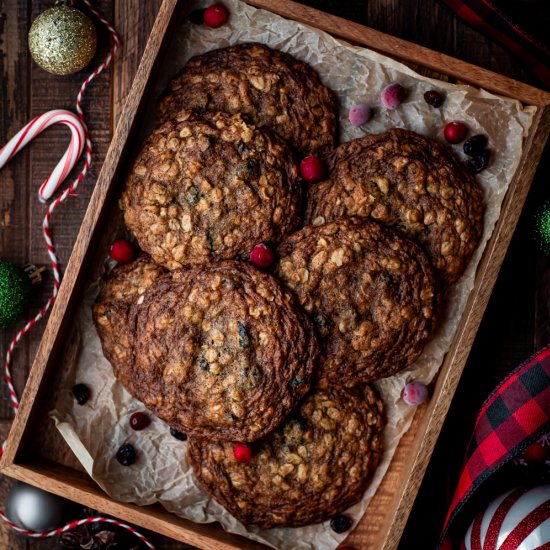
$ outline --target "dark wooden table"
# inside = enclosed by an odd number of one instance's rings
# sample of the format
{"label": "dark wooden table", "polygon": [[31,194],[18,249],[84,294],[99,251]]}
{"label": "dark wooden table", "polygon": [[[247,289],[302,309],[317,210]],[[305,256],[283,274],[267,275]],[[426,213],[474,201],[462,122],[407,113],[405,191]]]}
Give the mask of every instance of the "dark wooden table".
{"label": "dark wooden table", "polygon": [[[532,219],[535,208],[549,196],[550,156],[547,147],[460,384],[400,545],[400,550],[433,548],[458,474],[464,451],[478,409],[490,390],[516,365],[538,348],[550,342],[550,259],[537,251],[532,239]],[[100,0],[95,2],[121,33],[123,47],[113,69],[99,77],[91,86],[83,103],[94,144],[94,160],[92,168],[76,196],[56,213],[52,224],[57,248],[63,265],[67,260],[104,157],[121,103],[131,83],[160,1]],[[518,61],[498,45],[468,27],[436,0],[347,0],[301,0],[310,5],[534,85],[538,84]],[[39,69],[31,60],[27,46],[27,33],[31,20],[54,3],[34,0],[0,0],[0,144],[4,143],[32,117],[54,108],[74,109],[74,101],[85,72],[65,77],[55,77]],[[66,130],[54,126],[14,159],[0,174],[0,258],[22,265],[28,262],[49,265],[40,227],[45,208],[37,199],[37,190],[66,148]],[[14,359],[15,380],[19,393],[23,387],[43,329],[42,323],[19,347]],[[36,541],[21,537],[0,523],[0,548],[12,550],[58,548],[58,541]],[[9,428],[12,410],[3,377],[0,383],[0,437],[5,437]],[[47,276],[33,303],[33,312],[39,309],[50,291],[51,277]],[[162,537],[151,535],[158,549],[182,549],[183,545]],[[0,331],[0,349],[5,352],[15,330]],[[0,482],[0,503],[4,503],[11,482],[3,478]],[[109,37],[100,29],[100,50],[97,59],[105,53]],[[535,13],[538,1],[524,4]]]}

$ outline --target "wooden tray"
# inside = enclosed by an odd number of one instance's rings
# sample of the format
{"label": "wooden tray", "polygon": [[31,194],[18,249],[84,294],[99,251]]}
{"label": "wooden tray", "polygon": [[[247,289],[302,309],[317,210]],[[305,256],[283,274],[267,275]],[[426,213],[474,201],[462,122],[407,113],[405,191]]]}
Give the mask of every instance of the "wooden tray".
{"label": "wooden tray", "polygon": [[[474,286],[449,351],[439,372],[431,401],[417,410],[411,427],[400,443],[390,466],[364,518],[345,542],[362,549],[389,550],[397,546],[469,352],[520,213],[550,130],[550,94],[480,68],[365,27],[286,0],[249,0],[250,4],[326,31],[335,36],[378,51],[405,63],[422,73],[444,80],[455,79],[520,101],[537,109],[532,126],[525,141],[523,154],[502,206],[501,214],[478,268]],[[140,507],[112,501],[76,464],[52,456],[42,444],[46,438],[40,431],[48,407],[56,372],[72,327],[71,320],[87,282],[87,275],[105,238],[104,233],[118,193],[117,183],[131,154],[131,146],[139,129],[138,121],[149,96],[157,66],[162,62],[164,50],[185,0],[164,0],[154,26],[98,180],[66,271],[57,300],[53,308],[31,371],[0,465],[2,473],[168,536],[202,548],[239,549],[265,548],[260,544],[225,532],[216,524],[195,524],[167,512],[159,505]],[[50,437],[57,436],[50,426]]]}

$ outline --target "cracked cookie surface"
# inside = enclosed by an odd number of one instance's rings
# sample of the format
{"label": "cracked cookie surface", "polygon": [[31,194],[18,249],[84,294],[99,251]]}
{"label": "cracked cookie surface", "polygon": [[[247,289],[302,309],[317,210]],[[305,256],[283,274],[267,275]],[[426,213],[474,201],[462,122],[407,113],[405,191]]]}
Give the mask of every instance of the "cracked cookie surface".
{"label": "cracked cookie surface", "polygon": [[312,325],[291,294],[272,276],[242,262],[225,261],[200,269],[178,271],[156,281],[144,295],[143,303],[133,307],[132,314],[136,329],[135,361],[126,375],[131,378],[135,397],[173,428],[189,435],[236,441],[252,441],[268,433],[281,423],[309,388],[318,352],[317,343]]}
{"label": "cracked cookie surface", "polygon": [[327,180],[311,187],[308,194],[306,223],[316,225],[344,216],[369,217],[385,225],[394,227],[424,248],[442,280],[448,286],[460,278],[478,244],[483,228],[483,203],[482,190],[472,175],[467,173],[449,149],[433,140],[407,130],[392,129],[377,135],[369,135],[340,145],[330,159],[331,171]]}
{"label": "cracked cookie surface", "polygon": [[213,260],[246,258],[257,243],[264,241],[279,242],[301,223],[302,188],[297,165],[286,143],[275,134],[257,129],[245,123],[240,116],[221,113],[204,113],[200,115],[184,110],[173,120],[154,130],[139,154],[128,177],[120,203],[126,225],[135,235],[142,249],[150,254],[156,262],[170,269],[203,265]]}
{"label": "cracked cookie surface", "polygon": [[161,100],[159,108],[161,120],[167,120],[182,108],[200,111],[219,111],[242,114],[243,118],[259,128],[268,127],[295,147],[302,155],[313,154],[324,155],[334,147],[337,138],[338,100],[333,91],[323,85],[317,73],[312,67],[288,54],[257,43],[247,43],[216,50],[192,58],[177,77],[172,80],[169,91]]}
{"label": "cracked cookie surface", "polygon": [[390,376],[412,364],[420,354],[432,331],[435,321],[436,298],[435,277],[427,257],[419,246],[392,230],[367,219],[342,218],[321,226],[307,226],[295,233],[278,247],[279,261],[274,272],[297,296],[300,303],[309,314],[319,335],[323,358],[319,376],[322,384],[333,383],[351,385]]}
{"label": "cracked cookie surface", "polygon": [[369,482],[371,473],[377,466],[381,452],[383,417],[383,404],[371,387],[366,386],[352,389],[340,388],[317,389],[307,396],[287,420],[275,431],[252,445],[253,453],[251,460],[245,464],[235,461],[232,443],[189,439],[188,455],[191,465],[201,484],[215,499],[240,521],[266,528],[281,526],[301,526],[324,521],[341,512],[360,500]]}
{"label": "cracked cookie surface", "polygon": [[112,365],[115,374],[125,386],[130,386],[131,382],[124,376],[128,366],[133,359],[133,352],[134,334],[129,321],[130,306],[137,304],[140,298],[153,282],[167,272],[164,268],[154,263],[147,254],[141,254],[137,259],[127,264],[116,266],[107,276],[102,284],[101,290],[92,308],[93,319],[101,342],[104,355]]}

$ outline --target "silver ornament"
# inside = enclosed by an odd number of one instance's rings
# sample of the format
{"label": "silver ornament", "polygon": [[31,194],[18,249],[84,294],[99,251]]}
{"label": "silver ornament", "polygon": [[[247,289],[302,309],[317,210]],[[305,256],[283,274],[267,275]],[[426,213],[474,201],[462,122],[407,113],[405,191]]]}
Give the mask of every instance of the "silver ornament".
{"label": "silver ornament", "polygon": [[9,491],[6,502],[5,509],[5,513],[9,519],[20,527],[30,531],[43,532],[53,530],[61,525],[69,501],[22,482],[16,482]]}

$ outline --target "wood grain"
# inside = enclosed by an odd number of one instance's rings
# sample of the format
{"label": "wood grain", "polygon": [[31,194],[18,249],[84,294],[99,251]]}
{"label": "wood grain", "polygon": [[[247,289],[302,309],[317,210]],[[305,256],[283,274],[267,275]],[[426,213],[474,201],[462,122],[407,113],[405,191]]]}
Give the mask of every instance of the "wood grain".
{"label": "wood grain", "polygon": [[[26,123],[29,117],[28,105],[24,97],[29,85],[28,56],[25,45],[27,26],[27,8],[15,0],[1,0],[0,5],[0,44],[5,45],[6,56],[0,55],[0,96],[2,100],[0,115],[0,143],[4,143]],[[29,214],[28,210],[31,172],[29,165],[29,149],[16,156],[0,174],[0,242],[1,258],[9,261],[26,263],[30,260],[26,244],[29,242]],[[28,374],[30,344],[27,339],[18,349],[14,361],[23,366],[14,372],[15,387],[20,391]],[[11,402],[7,396],[7,388],[4,381],[0,382],[0,414],[2,418],[11,418],[12,414]],[[0,349],[6,350],[11,338],[7,332],[0,330]]]}
{"label": "wood grain", "polygon": [[[550,267],[547,258],[537,256],[532,251],[526,255],[522,240],[527,234],[526,221],[514,239],[517,243],[511,257],[502,269],[508,272],[508,276],[500,279],[495,293],[500,298],[483,322],[490,328],[507,316],[514,317],[514,312],[521,313],[521,328],[510,326],[509,337],[500,342],[497,336],[490,336],[488,328],[481,327],[479,340],[474,347],[472,361],[487,354],[493,352],[490,372],[485,375],[483,384],[476,383],[475,388],[479,395],[478,404],[470,404],[469,394],[459,393],[473,417],[483,397],[484,387],[491,387],[492,381],[491,372],[496,382],[501,377],[500,373],[513,366],[516,358],[523,359],[527,350],[529,354],[534,345],[546,343],[550,337],[550,328],[548,318],[550,299],[547,282]],[[506,52],[459,22],[435,1],[432,8],[420,10],[418,4],[410,0],[376,0],[365,2],[358,0],[345,3],[331,0],[310,0],[310,4],[338,15],[352,18],[357,22],[370,24],[378,29],[427,46],[436,47],[439,51],[460,57],[466,61],[480,64],[490,69],[501,71],[515,78],[525,78],[525,73],[520,64],[514,62]],[[115,77],[112,92],[113,106],[111,113],[113,118],[117,118],[133,77],[158,0],[148,3],[136,3],[129,0],[116,0],[114,8],[116,23],[123,37],[128,39],[128,43],[123,45],[122,53],[114,70]],[[435,475],[428,475],[424,484],[428,483],[427,495],[421,496],[415,521],[419,528],[412,526],[403,538],[401,547],[405,550],[418,547],[418,540],[426,541],[434,515],[444,513],[452,486],[452,478],[447,469],[449,447],[453,445],[457,448],[455,459],[455,478],[460,465],[461,443],[443,432],[443,447],[435,457],[440,462],[429,466]],[[0,47],[6,35],[5,20],[18,21],[19,28],[16,49],[11,48],[6,57],[7,64],[13,63],[15,50],[24,56],[26,51],[24,40],[29,16],[30,2],[11,0],[0,0]],[[361,548],[376,536],[376,526],[383,523],[381,519],[399,484],[399,472],[393,472],[377,513],[370,511],[370,527],[353,535],[360,538],[353,539],[357,548]],[[59,249],[67,255],[84,209],[85,201],[81,201],[68,214],[67,238]],[[21,253],[18,245],[13,245],[16,225],[7,225],[9,231],[1,231],[2,258],[5,250],[13,250],[12,257],[14,261],[20,261]],[[413,447],[413,430],[405,437],[397,451],[396,462],[405,465]],[[32,227],[30,221],[20,216],[23,221],[19,224],[24,233],[21,242],[26,248],[32,241],[31,232],[36,242],[40,243],[40,232]],[[8,116],[0,118],[0,144],[5,138],[2,134],[7,124],[16,131],[28,118],[23,112],[21,123],[14,120],[8,108]],[[42,543],[12,537],[9,548],[45,548]],[[20,77],[20,67],[6,73],[4,58],[0,54],[0,76],[8,75],[24,83],[25,79]],[[463,424],[464,406],[457,408],[454,404],[449,417],[460,418],[450,429],[456,431],[456,424]],[[181,544],[159,537],[154,541],[158,548],[181,548]],[[23,98],[19,88],[14,96],[22,112],[32,104],[29,97]],[[19,207],[20,212],[27,211],[25,199],[21,210],[21,204],[16,198],[11,200],[8,211],[11,218]],[[110,126],[102,120],[102,126],[97,128],[107,143]],[[18,357],[19,364],[27,365],[31,354],[30,349]],[[415,464],[409,461],[408,468],[425,468],[427,461],[425,457]],[[6,108],[2,79],[0,83],[0,96],[3,114]],[[37,86],[49,87],[55,78],[39,80]],[[3,197],[8,196],[9,185],[3,190],[0,185],[0,214]],[[434,505],[433,490],[434,486],[440,491],[438,504]],[[421,411],[415,416],[414,426],[419,425],[424,416]],[[48,148],[45,140],[34,148],[38,152]],[[21,179],[14,177],[14,181],[23,181],[28,188],[31,181],[28,176]],[[513,261],[519,258],[523,267],[520,271]],[[29,201],[34,198],[21,190],[20,194]],[[21,368],[19,385],[25,379],[25,371]],[[43,475],[41,465],[35,464],[31,466]],[[421,72],[432,72],[434,68],[420,67]],[[534,279],[531,285],[523,283],[525,277]],[[6,415],[10,412],[9,403],[4,399]],[[515,298],[511,305],[508,297],[512,291]],[[476,364],[466,368],[466,375],[474,369]],[[436,525],[431,527],[432,539],[437,530]],[[3,16],[7,4],[10,8],[8,16]],[[517,282],[523,285],[520,293],[516,290]],[[544,173],[549,174],[547,164],[541,168]],[[544,196],[539,184],[538,199]],[[109,90],[104,80],[101,84],[104,90]],[[32,339],[33,347],[38,340],[38,335]],[[403,523],[404,519],[402,514],[396,521]],[[0,230],[5,229],[0,216]],[[463,427],[464,435],[466,439],[468,428]],[[17,170],[27,167],[27,163],[23,163]],[[17,17],[12,17],[14,8],[18,13]],[[8,171],[4,170],[0,175],[2,179]],[[55,452],[56,443],[52,442],[52,448]],[[406,501],[412,506],[412,498]],[[59,140],[65,139],[61,132]],[[541,184],[544,178],[538,176]],[[5,248],[5,242],[12,248]],[[13,25],[8,28],[13,33],[13,29]],[[446,32],[438,32],[443,27]],[[536,204],[536,196],[531,203]],[[5,532],[0,529],[0,537]],[[15,159],[10,167],[15,165]]]}

